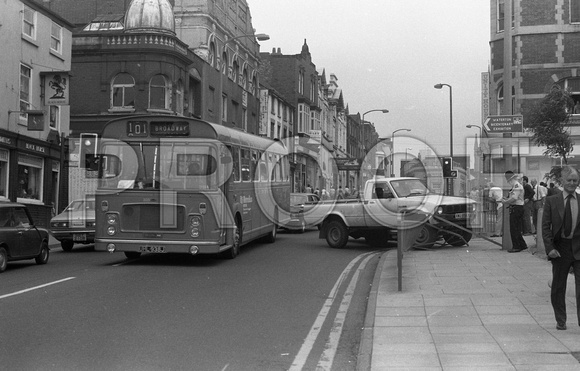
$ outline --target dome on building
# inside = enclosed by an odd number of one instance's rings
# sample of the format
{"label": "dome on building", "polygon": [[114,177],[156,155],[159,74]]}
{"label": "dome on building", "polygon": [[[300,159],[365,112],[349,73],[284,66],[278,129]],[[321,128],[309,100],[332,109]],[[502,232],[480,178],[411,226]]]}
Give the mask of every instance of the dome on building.
{"label": "dome on building", "polygon": [[172,7],[168,0],[132,0],[125,14],[125,30],[129,32],[158,32],[175,34],[175,19]]}

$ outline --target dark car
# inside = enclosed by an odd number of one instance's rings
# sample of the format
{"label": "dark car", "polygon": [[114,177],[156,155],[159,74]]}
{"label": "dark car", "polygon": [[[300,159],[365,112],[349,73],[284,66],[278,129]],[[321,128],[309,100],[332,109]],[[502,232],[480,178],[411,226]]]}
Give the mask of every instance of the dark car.
{"label": "dark car", "polygon": [[304,210],[304,205],[319,203],[320,199],[316,194],[312,193],[290,193],[290,221],[282,228],[295,231],[304,232],[308,226],[305,223],[303,214]]}
{"label": "dark car", "polygon": [[35,259],[37,264],[47,264],[49,257],[49,234],[47,229],[35,226],[27,208],[24,204],[9,202],[0,202],[0,273],[6,270],[8,261],[12,261],[30,259]]}
{"label": "dark car", "polygon": [[95,202],[94,198],[86,198],[72,201],[63,212],[52,218],[50,224],[50,230],[52,235],[61,242],[61,246],[64,251],[71,251],[75,243],[89,244],[94,243],[95,231]]}

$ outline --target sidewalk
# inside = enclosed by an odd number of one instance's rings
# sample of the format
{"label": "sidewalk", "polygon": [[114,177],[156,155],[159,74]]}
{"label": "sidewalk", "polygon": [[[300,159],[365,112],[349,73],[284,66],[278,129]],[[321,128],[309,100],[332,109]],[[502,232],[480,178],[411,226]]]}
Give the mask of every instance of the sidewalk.
{"label": "sidewalk", "polygon": [[[379,266],[370,298],[359,360],[359,370],[522,370],[580,370],[580,329],[577,318],[573,275],[569,276],[567,294],[568,330],[558,332],[550,300],[551,264],[547,261],[543,251],[533,254],[528,250],[518,253],[509,253],[482,238],[474,238],[468,247],[443,247],[427,251],[411,250],[405,253],[403,260],[403,290],[398,292],[397,263],[397,250],[391,250],[383,254]],[[529,247],[535,247],[534,236],[525,236]]]}

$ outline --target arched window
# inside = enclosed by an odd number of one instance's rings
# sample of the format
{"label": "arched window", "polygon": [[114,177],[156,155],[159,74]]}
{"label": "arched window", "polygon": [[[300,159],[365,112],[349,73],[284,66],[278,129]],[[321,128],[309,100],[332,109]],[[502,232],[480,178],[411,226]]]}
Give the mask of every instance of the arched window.
{"label": "arched window", "polygon": [[184,115],[184,89],[183,84],[181,80],[180,79],[177,83],[175,93],[175,110],[178,115]]}
{"label": "arched window", "polygon": [[515,94],[515,89],[512,85],[511,104],[511,111],[508,111],[508,108],[504,106],[504,89],[503,84],[498,87],[497,94],[497,115],[509,115],[514,114],[515,110],[515,103],[516,99]]}
{"label": "arched window", "polygon": [[113,79],[111,83],[111,96],[110,103],[111,109],[121,109],[119,110],[129,109],[133,110],[135,107],[135,80],[130,74],[126,73],[121,73],[116,75]]}
{"label": "arched window", "polygon": [[222,53],[221,66],[221,71],[223,75],[228,76],[228,60],[227,53],[224,51],[223,55]]}
{"label": "arched window", "polygon": [[252,81],[251,85],[249,89],[251,94],[255,96],[257,95],[257,91],[258,87],[257,78],[255,75],[252,79]]}
{"label": "arched window", "polygon": [[245,67],[242,74],[242,80],[241,84],[244,90],[247,90],[248,88],[248,71],[247,67]]}
{"label": "arched window", "polygon": [[209,64],[213,67],[217,67],[216,62],[217,57],[216,52],[216,48],[214,43],[213,42],[210,44],[209,57],[208,55],[209,60]]}
{"label": "arched window", "polygon": [[238,60],[234,60],[232,67],[232,80],[237,84],[239,83],[238,79],[239,73],[239,65],[237,61]]}
{"label": "arched window", "polygon": [[165,76],[161,75],[156,75],[151,78],[149,85],[149,109],[155,109],[170,110],[170,85],[166,80]]}

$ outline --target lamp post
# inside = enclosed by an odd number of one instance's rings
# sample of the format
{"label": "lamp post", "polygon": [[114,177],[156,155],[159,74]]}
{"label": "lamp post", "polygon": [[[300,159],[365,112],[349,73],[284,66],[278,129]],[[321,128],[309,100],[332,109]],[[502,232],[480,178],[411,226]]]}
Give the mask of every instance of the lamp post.
{"label": "lamp post", "polygon": [[[445,86],[449,87],[450,109],[450,156],[453,164],[453,120],[452,97],[452,86],[448,84],[442,83],[438,84],[434,85],[434,88],[441,89]],[[447,195],[453,195],[453,181],[451,178],[447,178]]]}
{"label": "lamp post", "polygon": [[437,89],[441,89],[444,87],[442,86],[447,86],[449,88],[450,108],[450,157],[453,157],[453,119],[452,98],[452,86],[448,84],[442,83],[440,83],[433,86]]}
{"label": "lamp post", "polygon": [[483,128],[481,126],[477,125],[466,125],[467,128],[479,128],[480,130],[480,138],[483,138]]}
{"label": "lamp post", "polygon": [[[223,91],[223,79],[224,73],[227,73],[227,61],[222,60],[222,64],[220,67],[219,92],[220,105],[218,123],[222,124],[224,117],[224,103],[228,102],[224,102]],[[269,35],[261,33],[259,34],[246,34],[233,37],[230,38],[224,42],[222,56],[226,50],[227,44],[233,41],[241,38],[250,37],[255,37],[259,41],[265,41],[270,39]],[[227,120],[227,117],[224,118]]]}
{"label": "lamp post", "polygon": [[393,132],[391,136],[391,177],[393,177],[395,176],[394,171],[394,136],[396,132],[401,131],[406,131],[410,132],[412,130],[410,129],[402,128],[404,129],[398,129],[394,131]]}
{"label": "lamp post", "polygon": [[362,121],[364,124],[365,120],[364,118],[366,114],[373,112],[377,112],[379,111],[385,113],[389,113],[389,110],[387,109],[374,109],[363,113],[362,116]]}

